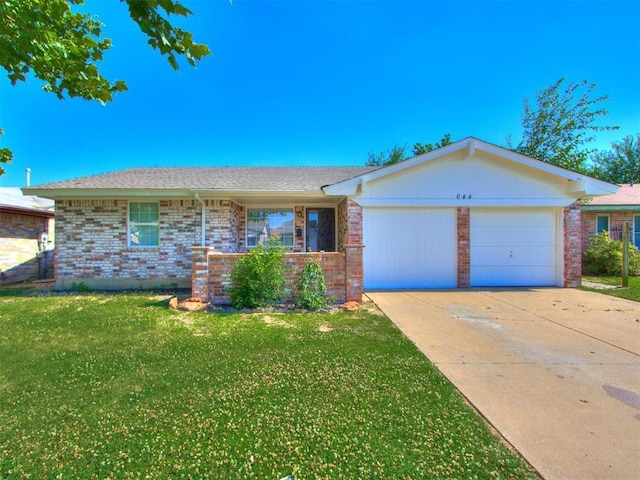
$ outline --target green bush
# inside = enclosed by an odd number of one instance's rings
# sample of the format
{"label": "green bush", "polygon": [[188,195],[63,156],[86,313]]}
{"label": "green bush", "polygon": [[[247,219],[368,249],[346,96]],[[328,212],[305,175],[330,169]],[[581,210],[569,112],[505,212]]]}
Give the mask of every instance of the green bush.
{"label": "green bush", "polygon": [[318,262],[313,259],[306,263],[301,272],[296,283],[298,294],[297,306],[314,311],[325,306],[327,303],[325,296],[327,289],[326,290],[325,280],[322,268]]}
{"label": "green bush", "polygon": [[[593,275],[603,275],[620,276],[622,273],[622,264],[623,242],[614,240],[610,238],[607,232],[602,232],[591,237],[590,242],[590,247],[583,253],[583,265],[586,274]],[[634,245],[629,244],[629,275],[638,275],[640,272],[640,254]]]}
{"label": "green bush", "polygon": [[278,302],[282,296],[285,284],[284,275],[284,248],[271,241],[265,248],[262,244],[252,249],[237,262],[231,272],[231,286],[229,290],[232,301],[232,305],[236,308],[255,308],[269,306]]}
{"label": "green bush", "polygon": [[80,283],[73,282],[71,286],[70,285],[69,290],[73,292],[84,293],[88,293],[92,290],[83,282],[78,282]]}

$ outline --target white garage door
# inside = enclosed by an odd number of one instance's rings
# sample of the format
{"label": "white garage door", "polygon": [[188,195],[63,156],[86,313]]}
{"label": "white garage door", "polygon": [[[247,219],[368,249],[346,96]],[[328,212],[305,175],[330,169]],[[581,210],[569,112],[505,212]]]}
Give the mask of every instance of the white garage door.
{"label": "white garage door", "polygon": [[364,245],[364,289],[446,288],[454,288],[457,284],[456,218],[454,209],[442,208],[400,208],[366,207],[363,211]]}
{"label": "white garage door", "polygon": [[472,208],[470,212],[471,260],[471,286],[554,286],[558,284],[558,273],[556,221],[556,212],[552,209],[528,209],[524,208],[504,209]]}

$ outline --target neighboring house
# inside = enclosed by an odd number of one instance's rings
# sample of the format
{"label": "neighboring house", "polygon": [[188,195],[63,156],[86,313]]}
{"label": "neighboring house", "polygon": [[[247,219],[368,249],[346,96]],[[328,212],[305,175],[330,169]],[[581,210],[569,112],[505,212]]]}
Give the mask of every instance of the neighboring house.
{"label": "neighboring house", "polygon": [[623,184],[616,193],[592,198],[588,197],[582,200],[582,251],[586,250],[589,246],[591,237],[596,233],[607,231],[612,239],[621,240],[624,222],[629,224],[630,240],[635,246],[640,247],[640,185]]}
{"label": "neighboring house", "polygon": [[24,196],[19,188],[0,188],[0,265],[0,283],[6,283],[37,279],[53,275],[54,221],[53,200],[31,196]]}
{"label": "neighboring house", "polygon": [[580,197],[615,193],[617,186],[556,167],[470,137],[442,148],[388,167],[224,167],[131,169],[28,188],[24,192],[55,198],[57,219],[57,284],[61,289],[80,282],[99,288],[166,286],[191,286],[193,295],[219,302],[226,301],[230,268],[242,253],[275,236],[288,248],[287,262],[295,271],[311,256],[323,265],[330,293],[340,300],[360,300],[364,289],[450,288],[509,286],[579,286],[581,272]]}

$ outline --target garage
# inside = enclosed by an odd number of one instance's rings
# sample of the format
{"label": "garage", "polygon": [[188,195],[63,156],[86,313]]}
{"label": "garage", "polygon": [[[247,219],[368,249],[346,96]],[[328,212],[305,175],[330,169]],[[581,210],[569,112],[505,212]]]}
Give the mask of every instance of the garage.
{"label": "garage", "polygon": [[457,283],[456,238],[456,213],[454,208],[414,208],[368,207],[363,209],[364,253],[364,289],[455,288]]}
{"label": "garage", "polygon": [[581,250],[580,199],[605,194],[617,190],[617,186],[564,169],[473,138],[469,138],[398,163],[385,166],[324,188],[326,195],[347,198],[346,207],[338,208],[338,217],[347,219],[349,211],[353,215],[350,226],[362,221],[362,234],[348,237],[350,258],[362,259],[362,283],[364,290],[490,287],[579,286],[581,279]]}
{"label": "garage", "polygon": [[470,279],[472,287],[517,286],[554,286],[558,284],[558,255],[557,214],[554,208],[471,208],[470,213],[470,241],[471,247],[470,264],[471,274]]}

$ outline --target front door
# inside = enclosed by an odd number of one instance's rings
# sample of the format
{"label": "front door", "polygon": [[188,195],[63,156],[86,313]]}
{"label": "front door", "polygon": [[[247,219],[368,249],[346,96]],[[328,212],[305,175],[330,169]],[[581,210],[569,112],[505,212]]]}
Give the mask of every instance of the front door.
{"label": "front door", "polygon": [[332,208],[307,208],[306,219],[306,250],[313,252],[331,252],[335,251],[335,210]]}

